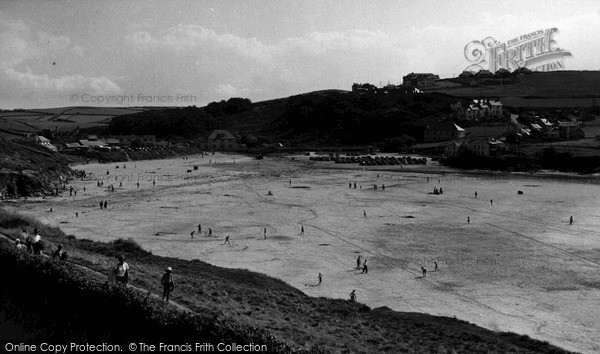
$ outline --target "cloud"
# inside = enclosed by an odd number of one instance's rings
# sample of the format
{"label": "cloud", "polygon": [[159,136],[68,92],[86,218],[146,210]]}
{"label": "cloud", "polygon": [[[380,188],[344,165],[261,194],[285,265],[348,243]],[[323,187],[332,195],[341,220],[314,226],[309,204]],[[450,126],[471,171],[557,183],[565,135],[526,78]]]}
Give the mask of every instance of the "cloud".
{"label": "cloud", "polygon": [[135,81],[145,87],[157,88],[156,82],[160,82],[162,89],[183,86],[188,92],[201,87],[201,93],[207,101],[216,94],[220,99],[224,95],[248,97],[262,99],[287,95],[320,88],[329,88],[333,85],[348,89],[354,80],[366,80],[374,76],[383,80],[394,76],[400,81],[406,59],[398,39],[379,31],[356,30],[329,32],[312,32],[305,35],[286,39],[274,44],[266,44],[254,38],[245,38],[230,34],[219,34],[212,30],[199,26],[175,26],[158,34],[140,30],[124,37],[138,68],[129,67],[134,73],[144,69],[144,74],[136,73]]}
{"label": "cloud", "polygon": [[109,79],[105,77],[91,77],[80,75],[72,75],[53,78],[46,74],[38,75],[30,71],[24,72],[17,71],[9,69],[4,72],[9,87],[19,88],[26,91],[40,94],[55,93],[60,93],[64,94],[69,93],[106,94],[115,93],[119,93],[123,90]]}

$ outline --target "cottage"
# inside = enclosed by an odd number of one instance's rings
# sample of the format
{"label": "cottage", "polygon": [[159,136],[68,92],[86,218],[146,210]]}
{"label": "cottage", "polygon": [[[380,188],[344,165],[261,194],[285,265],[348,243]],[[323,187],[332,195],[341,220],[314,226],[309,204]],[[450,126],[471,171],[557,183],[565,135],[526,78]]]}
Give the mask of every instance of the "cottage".
{"label": "cottage", "polygon": [[444,152],[444,155],[448,157],[455,157],[459,155],[460,153],[464,148],[464,143],[460,142],[453,142],[448,146],[447,146]]}
{"label": "cottage", "polygon": [[473,72],[469,71],[463,71],[459,76],[460,80],[461,79],[469,80],[475,78],[475,74]]}
{"label": "cottage", "polygon": [[504,143],[495,139],[491,138],[481,138],[479,139],[474,139],[466,143],[466,147],[473,155],[481,157],[490,157],[497,156],[501,155],[506,148]]}
{"label": "cottage", "polygon": [[435,80],[439,80],[439,76],[431,73],[412,73],[403,77],[403,86],[407,86],[421,88],[431,87],[435,85]]}
{"label": "cottage", "polygon": [[223,151],[232,150],[238,150],[239,146],[235,137],[230,133],[226,130],[214,130],[208,138],[207,141],[207,148],[213,150],[219,150]]}
{"label": "cottage", "polygon": [[558,127],[559,137],[562,139],[580,139],[585,138],[585,134],[580,128],[578,122],[558,122]]}
{"label": "cottage", "polygon": [[486,78],[491,78],[493,77],[493,73],[488,70],[483,69],[481,70],[474,75],[479,79]]}
{"label": "cottage", "polygon": [[444,122],[442,123],[436,123],[429,126],[425,129],[424,137],[424,141],[426,142],[443,141],[463,138],[466,134],[465,130],[457,125],[451,122]]}
{"label": "cottage", "polygon": [[50,140],[42,136],[36,135],[35,140],[36,144],[40,145],[54,152],[55,152],[58,150],[55,146],[51,144]]}

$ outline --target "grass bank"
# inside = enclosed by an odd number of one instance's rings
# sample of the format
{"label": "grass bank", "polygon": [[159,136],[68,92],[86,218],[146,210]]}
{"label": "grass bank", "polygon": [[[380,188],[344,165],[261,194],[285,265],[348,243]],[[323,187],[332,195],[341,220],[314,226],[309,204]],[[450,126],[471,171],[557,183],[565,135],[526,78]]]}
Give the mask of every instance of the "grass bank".
{"label": "grass bank", "polygon": [[[176,286],[172,299],[195,311],[195,315],[176,312],[150,297],[114,286],[101,279],[93,280],[75,267],[33,257],[16,255],[7,242],[2,242],[1,261],[11,263],[1,264],[18,270],[10,290],[3,290],[5,312],[14,320],[21,320],[32,333],[41,328],[54,328],[60,336],[76,330],[75,336],[96,335],[100,339],[115,341],[141,337],[176,342],[200,336],[217,340],[233,338],[239,343],[267,343],[271,351],[282,352],[297,350],[334,352],[447,353],[567,353],[560,348],[518,334],[494,332],[454,318],[430,316],[425,314],[396,312],[386,308],[371,309],[363,304],[333,299],[310,297],[281,281],[250,271],[216,267],[198,260],[189,261],[153,255],[142,249],[133,241],[121,240],[105,243],[82,240],[27,217],[0,211],[0,231],[18,237],[21,227],[39,227],[49,250],[60,242],[68,252],[70,260],[106,274],[114,267],[116,255],[123,254],[131,267],[132,285],[160,293],[160,277],[167,266],[173,267]],[[120,322],[114,319],[131,318],[120,331],[102,329],[105,323]],[[39,292],[22,290],[39,282]],[[75,314],[63,322],[59,313]],[[131,332],[130,327],[142,328],[141,333]],[[132,327],[131,320],[140,323]],[[100,308],[90,310],[91,304]]]}

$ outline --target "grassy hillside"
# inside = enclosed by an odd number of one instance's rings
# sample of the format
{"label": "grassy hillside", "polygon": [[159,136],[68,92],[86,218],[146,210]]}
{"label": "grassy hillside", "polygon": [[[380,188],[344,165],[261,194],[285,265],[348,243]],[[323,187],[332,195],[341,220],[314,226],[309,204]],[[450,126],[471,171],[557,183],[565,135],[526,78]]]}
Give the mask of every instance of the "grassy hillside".
{"label": "grassy hillside", "polygon": [[[447,353],[565,353],[561,349],[525,336],[490,331],[456,319],[413,313],[402,313],[383,308],[371,309],[364,305],[341,300],[310,297],[281,281],[259,274],[243,270],[215,267],[198,260],[189,261],[153,255],[139,248],[134,242],[119,240],[109,243],[92,242],[65,235],[59,229],[45,226],[35,220],[0,211],[0,231],[18,237],[21,227],[39,227],[46,242],[46,249],[54,249],[59,242],[64,245],[71,260],[106,274],[115,265],[115,255],[124,254],[131,267],[131,281],[133,285],[158,293],[160,289],[159,281],[165,267],[173,267],[176,286],[172,299],[201,314],[210,314],[218,323],[204,323],[204,328],[227,322],[227,328],[237,328],[244,333],[225,332],[228,336],[242,338],[251,336],[273,343],[287,343],[292,348],[308,348],[312,351],[377,353],[382,352],[397,353],[401,352],[414,353],[432,352]],[[106,288],[110,297],[105,300],[117,309],[123,309],[121,301],[133,301],[130,294],[113,295],[113,287],[100,281],[90,284],[91,279],[82,283],[84,294],[90,288]],[[77,331],[93,335],[96,322],[85,323],[92,318],[82,317]],[[146,303],[143,310],[153,314],[159,304]],[[48,283],[46,288],[52,294],[63,285]],[[70,297],[80,291],[66,287],[61,293]],[[26,286],[28,277],[13,280],[17,286]],[[73,267],[66,266],[59,272],[74,272]],[[75,306],[73,312],[77,317],[82,309]],[[37,322],[27,328],[31,331],[38,329]],[[34,264],[28,255],[24,263]],[[45,263],[36,269],[47,268]],[[47,311],[34,307],[43,314]],[[12,320],[16,321],[21,317],[16,315]],[[21,310],[20,315],[30,316]],[[11,247],[4,242],[1,247]],[[67,326],[63,330],[74,330]],[[245,328],[256,329],[246,332]]]}
{"label": "grassy hillside", "polygon": [[0,192],[4,196],[16,195],[27,196],[39,194],[49,194],[53,193],[56,187],[60,185],[60,177],[67,178],[72,171],[67,165],[75,159],[63,155],[52,153],[47,149],[22,138],[16,139],[6,139],[0,136]]}
{"label": "grassy hillside", "polygon": [[598,97],[600,84],[600,71],[557,71],[555,72],[535,72],[517,77],[516,80],[505,80],[501,83],[499,79],[490,80],[486,80],[487,83],[481,84],[475,86],[463,85],[445,85],[443,81],[440,87],[430,90],[455,96],[464,97],[475,97],[479,96],[496,97],[529,97],[533,96],[543,98],[566,98],[588,96]]}

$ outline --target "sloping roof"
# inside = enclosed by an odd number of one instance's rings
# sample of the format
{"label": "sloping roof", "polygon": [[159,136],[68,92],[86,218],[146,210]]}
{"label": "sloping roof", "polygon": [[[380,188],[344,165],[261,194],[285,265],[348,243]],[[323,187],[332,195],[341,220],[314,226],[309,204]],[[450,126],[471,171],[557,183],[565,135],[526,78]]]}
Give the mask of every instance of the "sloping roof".
{"label": "sloping roof", "polygon": [[83,140],[79,140],[79,144],[80,142],[83,146],[90,147],[94,147],[107,146],[105,145],[107,144],[102,141],[90,141],[86,139],[81,139]]}
{"label": "sloping roof", "polygon": [[73,143],[65,143],[65,146],[68,148],[79,148],[84,146],[77,142]]}
{"label": "sloping roof", "polygon": [[38,135],[37,137],[36,135],[36,141],[44,143],[45,142],[50,143],[50,140],[46,138],[43,136]]}
{"label": "sloping roof", "polygon": [[489,101],[489,104],[493,106],[503,106],[501,102],[499,101]]}
{"label": "sloping roof", "polygon": [[529,125],[534,129],[539,130],[543,129],[542,128],[540,125],[533,123]]}
{"label": "sloping roof", "polygon": [[449,122],[442,122],[444,123],[439,123],[433,124],[428,127],[429,130],[442,131],[452,131],[465,132],[465,130],[457,125],[453,123]]}
{"label": "sloping roof", "polygon": [[559,127],[577,127],[577,123],[575,122],[565,122],[559,121],[558,123]]}
{"label": "sloping roof", "polygon": [[209,140],[220,139],[235,139],[235,137],[230,133],[226,130],[214,130],[208,138]]}

